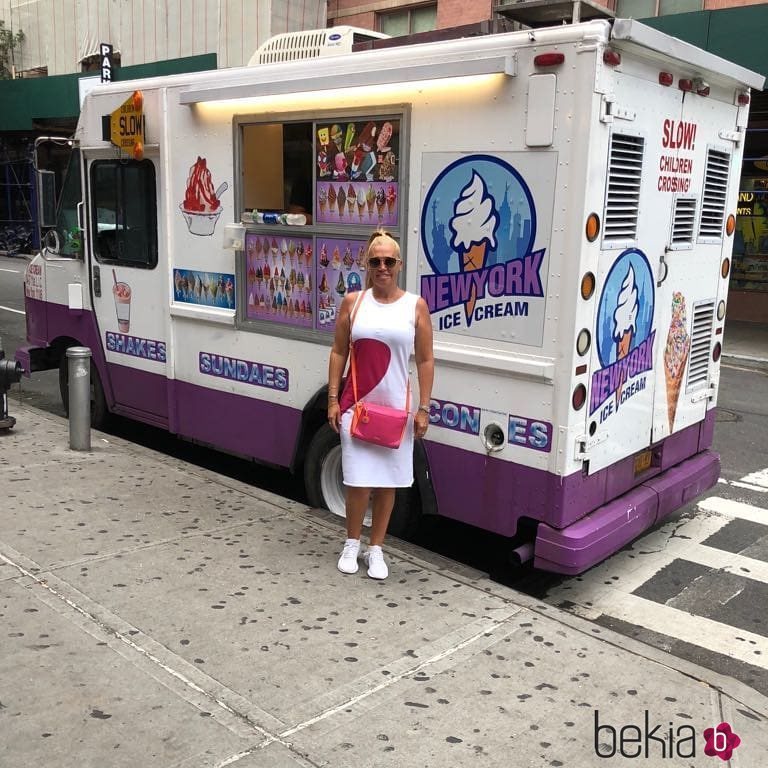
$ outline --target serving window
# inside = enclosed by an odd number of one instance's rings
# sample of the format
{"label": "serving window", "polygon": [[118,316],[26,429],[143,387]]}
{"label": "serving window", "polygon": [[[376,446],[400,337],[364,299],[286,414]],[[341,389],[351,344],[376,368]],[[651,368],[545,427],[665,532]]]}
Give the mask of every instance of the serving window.
{"label": "serving window", "polygon": [[242,170],[241,213],[246,229],[242,270],[238,272],[241,291],[238,320],[244,327],[263,328],[263,324],[323,334],[322,339],[333,333],[338,309],[345,295],[363,288],[366,282],[365,261],[368,238],[375,229],[386,229],[400,242],[403,191],[400,182],[403,115],[343,115],[303,121],[265,122],[244,119],[239,123]]}

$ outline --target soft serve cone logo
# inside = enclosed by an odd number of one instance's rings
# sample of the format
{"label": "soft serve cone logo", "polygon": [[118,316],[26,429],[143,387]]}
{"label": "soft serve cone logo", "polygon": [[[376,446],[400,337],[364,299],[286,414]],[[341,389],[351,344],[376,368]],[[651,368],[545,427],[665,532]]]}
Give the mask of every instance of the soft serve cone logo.
{"label": "soft serve cone logo", "polygon": [[[478,172],[474,171],[470,183],[463,189],[454,209],[455,213],[449,224],[453,237],[450,243],[460,257],[460,268],[466,273],[480,270],[485,265],[487,250],[496,248],[495,234],[499,219],[494,207],[493,200],[488,196],[486,184]],[[477,295],[477,286],[473,284],[470,289],[470,296],[465,305],[467,325],[471,325],[473,311]]]}
{"label": "soft serve cone logo", "polygon": [[[636,328],[636,321],[638,310],[638,293],[635,278],[635,274],[631,264],[629,262],[626,275],[622,283],[617,300],[617,304],[614,314],[614,320],[613,337],[616,344],[616,360],[618,361],[626,357],[629,353]],[[621,386],[626,378],[626,369],[620,369],[621,380],[616,391],[616,408],[618,411]]]}
{"label": "soft serve cone logo", "polygon": [[653,368],[653,347],[655,335],[653,325],[655,295],[653,277],[646,255],[638,249],[628,249],[619,255],[606,276],[598,309],[596,328],[596,347],[601,367],[593,371],[591,384],[590,415],[600,409],[601,421],[618,411],[620,405],[644,390],[647,383],[644,374]]}
{"label": "soft serve cone logo", "polygon": [[422,261],[420,289],[439,330],[449,330],[490,338],[514,338],[521,343],[540,343],[544,306],[545,249],[532,250],[536,239],[537,217],[532,194],[522,175],[501,157],[489,155],[468,155],[453,159],[451,155],[436,153],[425,162],[425,190],[421,215],[421,243],[426,262]]}

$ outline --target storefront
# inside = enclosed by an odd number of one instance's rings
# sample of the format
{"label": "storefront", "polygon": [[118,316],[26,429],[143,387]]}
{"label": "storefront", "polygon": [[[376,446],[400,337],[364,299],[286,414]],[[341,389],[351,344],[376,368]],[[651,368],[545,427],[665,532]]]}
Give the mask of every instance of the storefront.
{"label": "storefront", "polygon": [[751,108],[751,117],[747,135],[734,238],[733,262],[729,302],[729,318],[768,323],[768,92],[753,94]]}

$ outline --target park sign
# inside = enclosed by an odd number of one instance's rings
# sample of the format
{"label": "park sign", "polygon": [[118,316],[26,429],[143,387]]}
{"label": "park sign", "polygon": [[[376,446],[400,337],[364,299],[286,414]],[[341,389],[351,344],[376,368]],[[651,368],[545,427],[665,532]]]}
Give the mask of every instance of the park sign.
{"label": "park sign", "polygon": [[136,159],[141,159],[143,156],[145,136],[145,118],[143,112],[143,93],[137,90],[116,109],[109,116],[109,141],[121,150],[129,153]]}

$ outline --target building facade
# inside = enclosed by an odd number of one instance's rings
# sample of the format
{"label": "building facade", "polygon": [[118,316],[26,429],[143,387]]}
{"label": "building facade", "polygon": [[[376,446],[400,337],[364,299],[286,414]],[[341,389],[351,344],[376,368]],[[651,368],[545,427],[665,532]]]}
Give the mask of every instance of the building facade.
{"label": "building facade", "polygon": [[[459,27],[467,34],[572,21],[576,13],[582,18],[631,16],[746,67],[767,74],[768,66],[764,56],[764,34],[768,24],[767,0],[579,0],[471,0],[259,0],[167,0],[163,4],[134,0],[10,0],[0,6],[0,18],[9,32],[24,32],[24,41],[12,54],[9,64],[15,79],[0,82],[0,235],[0,251],[4,229],[36,221],[34,175],[31,171],[30,148],[36,135],[71,132],[75,127],[81,96],[88,84],[99,80],[103,61],[99,46],[110,44],[113,80],[246,65],[258,46],[277,33],[344,25],[362,27],[393,36],[428,34]],[[751,116],[747,134],[733,263],[729,317],[768,323],[768,94],[752,94]]]}

